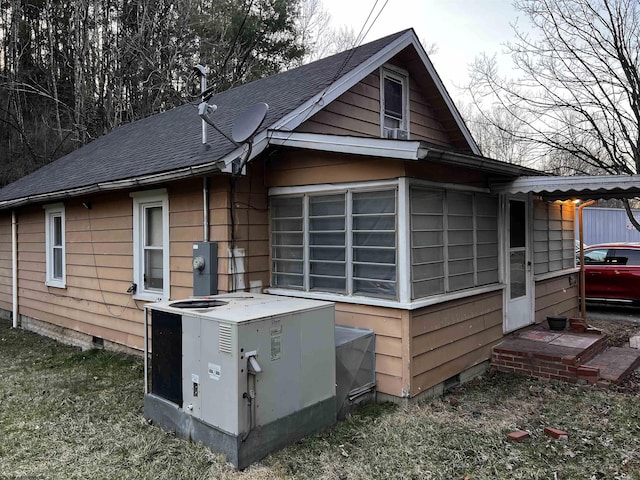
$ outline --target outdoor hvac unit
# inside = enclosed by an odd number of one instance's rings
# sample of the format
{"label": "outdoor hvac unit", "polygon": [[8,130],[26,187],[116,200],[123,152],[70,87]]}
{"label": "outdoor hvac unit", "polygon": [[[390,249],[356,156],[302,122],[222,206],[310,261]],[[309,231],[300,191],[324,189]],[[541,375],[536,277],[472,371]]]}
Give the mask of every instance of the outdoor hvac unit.
{"label": "outdoor hvac unit", "polygon": [[145,344],[145,359],[151,358],[149,386],[148,375],[145,387],[145,416],[161,426],[183,437],[202,442],[214,450],[225,453],[236,468],[242,469],[273,451],[336,422],[335,383],[334,304],[327,302],[259,294],[238,293],[213,296],[202,299],[162,302],[148,305],[151,337]]}

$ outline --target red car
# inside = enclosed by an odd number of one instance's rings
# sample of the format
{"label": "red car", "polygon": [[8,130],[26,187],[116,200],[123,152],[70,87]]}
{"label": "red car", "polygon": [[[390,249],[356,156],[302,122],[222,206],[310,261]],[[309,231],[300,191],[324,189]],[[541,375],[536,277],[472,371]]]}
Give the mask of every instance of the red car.
{"label": "red car", "polygon": [[614,302],[640,304],[640,243],[616,243],[608,244],[592,245],[584,249],[585,277],[585,296],[588,301]]}

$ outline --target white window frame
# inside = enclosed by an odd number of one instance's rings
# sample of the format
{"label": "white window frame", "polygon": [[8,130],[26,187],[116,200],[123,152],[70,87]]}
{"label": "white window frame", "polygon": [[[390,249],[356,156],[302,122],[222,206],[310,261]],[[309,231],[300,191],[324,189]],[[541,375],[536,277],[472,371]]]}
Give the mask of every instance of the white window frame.
{"label": "white window frame", "polygon": [[[46,277],[45,284],[50,287],[62,288],[66,288],[66,246],[65,223],[65,209],[62,203],[44,205],[45,215],[45,223]],[[60,248],[62,257],[62,274],[59,278],[54,276],[54,248]],[[61,246],[53,245],[54,237],[54,225],[53,223],[56,218],[61,218]]]}
{"label": "white window frame", "polygon": [[[374,305],[382,305],[386,306],[397,305],[408,300],[406,296],[407,289],[404,284],[406,276],[404,272],[407,266],[399,260],[406,261],[403,254],[402,260],[399,255],[400,245],[406,243],[406,235],[398,230],[401,225],[405,225],[404,220],[400,224],[400,218],[405,216],[403,202],[400,195],[405,195],[404,188],[399,189],[400,181],[382,181],[351,183],[336,185],[316,185],[297,187],[274,187],[269,190],[269,196],[289,196],[323,194],[344,194],[348,196],[346,217],[347,225],[347,231],[351,233],[351,193],[369,192],[383,190],[396,189],[396,259],[397,263],[395,284],[396,292],[396,299],[353,294],[351,264],[352,247],[351,238],[346,242],[347,280],[347,294],[309,290],[307,281],[309,252],[309,243],[307,227],[304,227],[305,234],[303,263],[305,281],[303,287],[299,289],[288,287],[272,287],[268,289],[269,293],[277,293],[289,292],[287,295],[311,298],[330,299],[337,301],[354,301]],[[308,217],[308,201],[303,198],[303,219]]]}
{"label": "white window frame", "polygon": [[407,132],[407,139],[410,139],[410,121],[409,114],[410,110],[409,85],[409,77],[407,72],[397,67],[388,66],[380,67],[380,126],[382,138],[387,138],[384,125],[385,113],[385,104],[384,83],[387,78],[402,84],[402,102],[403,116],[401,120],[399,128]]}
{"label": "white window frame", "polygon": [[[133,200],[133,281],[137,286],[136,292],[132,297],[137,300],[152,301],[168,300],[170,296],[170,265],[169,242],[169,204],[166,188],[148,191],[131,193],[130,196]],[[144,289],[144,259],[145,209],[158,206],[162,207],[162,230],[163,242],[162,246],[163,252],[163,289]]]}

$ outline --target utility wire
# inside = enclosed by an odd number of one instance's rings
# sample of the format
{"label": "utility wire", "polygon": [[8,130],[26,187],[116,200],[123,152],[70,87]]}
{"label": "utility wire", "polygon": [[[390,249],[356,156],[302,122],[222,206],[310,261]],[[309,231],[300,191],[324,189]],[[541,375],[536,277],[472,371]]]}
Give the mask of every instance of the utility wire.
{"label": "utility wire", "polygon": [[363,36],[363,32],[366,27],[369,20],[374,12],[379,0],[375,0],[373,5],[355,40],[351,50],[344,60],[332,79],[332,83],[338,78],[341,73],[353,56],[355,49],[359,47],[362,43],[373,26],[386,6],[389,0],[386,0],[366,31]]}

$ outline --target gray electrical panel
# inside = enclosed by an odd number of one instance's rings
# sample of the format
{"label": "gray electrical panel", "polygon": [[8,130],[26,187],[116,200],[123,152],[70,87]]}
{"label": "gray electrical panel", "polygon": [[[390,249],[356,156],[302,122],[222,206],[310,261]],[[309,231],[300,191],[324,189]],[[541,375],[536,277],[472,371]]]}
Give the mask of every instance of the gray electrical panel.
{"label": "gray electrical panel", "polygon": [[193,244],[193,259],[192,263],[193,269],[193,296],[205,296],[216,295],[218,292],[217,284],[218,280],[218,244],[215,242],[201,242]]}

